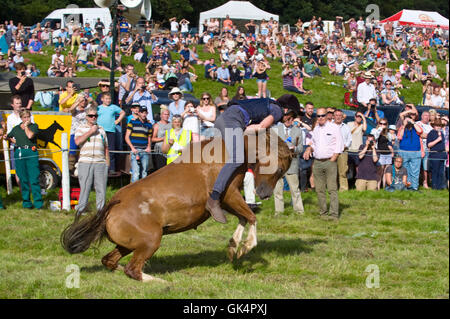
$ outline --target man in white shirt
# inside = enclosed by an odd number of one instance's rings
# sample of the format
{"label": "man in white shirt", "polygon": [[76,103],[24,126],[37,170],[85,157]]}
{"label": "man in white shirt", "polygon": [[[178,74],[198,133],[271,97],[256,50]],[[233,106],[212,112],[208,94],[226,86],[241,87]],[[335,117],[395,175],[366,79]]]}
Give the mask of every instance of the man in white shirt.
{"label": "man in white shirt", "polygon": [[329,60],[333,59],[332,60],[336,61],[338,55],[337,54],[335,49],[333,48],[331,48],[331,49],[327,55],[327,59]]}
{"label": "man in white shirt", "polygon": [[[22,104],[21,98],[17,95],[13,95],[11,98],[11,106],[13,110],[13,112],[8,116],[7,121],[7,134],[10,133],[13,128],[21,123],[22,123],[22,121],[19,115],[20,111],[23,109]],[[35,123],[33,115],[31,115],[31,123]]]}
{"label": "man in white shirt", "polygon": [[340,76],[343,76],[345,72],[345,65],[342,59],[343,58],[338,58],[336,64],[336,74]]}
{"label": "man in white shirt", "polygon": [[137,50],[139,51],[135,53],[134,57],[134,61],[141,62],[142,58],[144,55],[144,49],[145,48],[141,47]]}
{"label": "man in white shirt", "polygon": [[[312,132],[311,144],[306,150],[303,156],[305,160],[309,160],[314,153],[313,173],[319,207],[320,216],[328,219],[339,220],[339,206],[337,180],[337,159],[344,149],[344,144],[340,128],[334,123],[327,121],[327,109],[318,107],[316,115],[317,119],[317,124]],[[330,197],[330,208],[328,214],[326,190],[328,190]]]}
{"label": "man in white shirt", "polygon": [[205,44],[209,43],[208,42],[211,38],[210,34],[205,32],[203,38],[203,43]]}
{"label": "man in white shirt", "polygon": [[52,64],[55,64],[56,61],[60,63],[64,64],[64,55],[62,55],[60,49],[56,49],[55,52],[56,53],[52,55]]}
{"label": "man in white shirt", "polygon": [[357,22],[357,28],[358,32],[364,32],[365,28],[365,24],[362,16],[360,16],[359,20]]}
{"label": "man in white shirt", "polygon": [[241,47],[243,46],[239,47],[239,51],[236,54],[238,60],[239,61],[237,62],[242,64],[247,62],[247,56],[246,52],[245,52],[243,47]]}
{"label": "man in white shirt", "polygon": [[372,74],[369,70],[368,72],[364,73],[364,77],[365,81],[359,84],[357,88],[357,101],[362,105],[367,108],[367,106],[371,98],[377,98],[376,90],[374,86],[371,82],[372,78]]}
{"label": "man in white shirt", "polygon": [[385,85],[386,81],[390,81],[394,88],[396,86],[397,82],[397,81],[394,74],[393,76],[393,70],[391,68],[387,68],[386,71],[386,72],[383,77],[383,87],[385,87]]}
{"label": "man in white shirt", "polygon": [[136,85],[134,89],[129,94],[126,100],[126,104],[139,103],[140,106],[144,106],[148,109],[147,119],[152,125],[156,123],[153,118],[152,103],[158,102],[158,98],[152,93],[154,92],[149,92],[146,88],[145,83],[145,79],[142,77],[138,77],[136,81]]}
{"label": "man in white shirt", "polygon": [[431,106],[438,108],[442,108],[444,104],[444,100],[442,96],[440,94],[440,88],[436,86],[436,87],[433,88],[433,93],[431,97]]}
{"label": "man in white shirt", "polygon": [[23,58],[21,50],[17,50],[16,52],[17,52],[15,56],[13,58],[14,63],[24,62],[24,56]]}
{"label": "man in white shirt", "polygon": [[169,19],[170,23],[170,30],[172,34],[174,34],[178,33],[179,24],[178,23],[176,20],[176,17],[172,17],[174,18]]}
{"label": "man in white shirt", "polygon": [[348,190],[348,181],[347,177],[348,165],[348,151],[352,143],[352,134],[350,129],[347,124],[343,123],[344,118],[344,114],[341,109],[337,109],[334,113],[334,123],[339,126],[342,136],[344,144],[344,148],[343,152],[339,154],[337,161],[338,172],[339,186],[339,191],[344,191]]}

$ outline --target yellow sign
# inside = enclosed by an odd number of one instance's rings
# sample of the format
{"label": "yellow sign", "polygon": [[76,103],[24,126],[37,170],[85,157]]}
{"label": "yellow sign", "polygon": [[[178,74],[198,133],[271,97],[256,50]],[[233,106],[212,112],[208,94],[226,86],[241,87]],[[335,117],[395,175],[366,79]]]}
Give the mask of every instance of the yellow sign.
{"label": "yellow sign", "polygon": [[[52,166],[58,173],[60,176],[62,167],[61,136],[63,132],[67,133],[68,139],[68,145],[70,145],[70,134],[72,118],[71,114],[60,112],[53,112],[49,111],[47,112],[32,112],[33,118],[39,129],[37,136],[37,141],[39,152],[39,162],[42,163],[44,162]],[[3,119],[6,123],[8,117],[13,111],[3,111]],[[4,162],[1,162],[0,167],[0,173],[5,174],[5,166]],[[3,152],[1,152],[0,158],[3,160]],[[15,170],[11,170],[11,174],[15,174]]]}

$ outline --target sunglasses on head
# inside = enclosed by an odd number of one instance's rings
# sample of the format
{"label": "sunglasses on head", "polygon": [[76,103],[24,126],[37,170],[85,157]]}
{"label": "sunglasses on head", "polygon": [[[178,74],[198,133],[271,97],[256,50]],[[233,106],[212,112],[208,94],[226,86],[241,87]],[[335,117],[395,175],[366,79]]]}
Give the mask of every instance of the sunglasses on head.
{"label": "sunglasses on head", "polygon": [[86,116],[90,118],[97,118],[98,116],[98,114],[87,114]]}

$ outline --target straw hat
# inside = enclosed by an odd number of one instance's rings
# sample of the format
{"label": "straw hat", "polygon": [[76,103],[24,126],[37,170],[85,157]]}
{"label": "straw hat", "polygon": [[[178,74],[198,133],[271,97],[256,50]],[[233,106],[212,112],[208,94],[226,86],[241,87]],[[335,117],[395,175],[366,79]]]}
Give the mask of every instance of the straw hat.
{"label": "straw hat", "polygon": [[372,71],[368,71],[364,73],[363,78],[368,79],[372,79],[373,77],[372,73],[370,72]]}
{"label": "straw hat", "polygon": [[177,93],[181,94],[181,98],[183,97],[183,93],[178,87],[174,87],[169,93],[168,96],[171,100],[172,99],[172,95]]}
{"label": "straw hat", "polygon": [[[102,80],[98,82],[98,85],[99,87],[103,85],[110,86],[110,81],[104,80]],[[119,83],[117,82],[114,83],[115,88],[117,88],[119,85]]]}

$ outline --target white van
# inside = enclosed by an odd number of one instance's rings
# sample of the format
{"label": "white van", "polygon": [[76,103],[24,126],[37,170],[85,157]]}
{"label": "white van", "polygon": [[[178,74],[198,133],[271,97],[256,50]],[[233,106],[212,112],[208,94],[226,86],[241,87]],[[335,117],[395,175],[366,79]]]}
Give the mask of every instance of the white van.
{"label": "white van", "polygon": [[48,23],[50,23],[50,27],[55,30],[56,23],[59,23],[61,28],[68,28],[69,23],[72,19],[77,22],[80,26],[84,26],[88,22],[93,30],[98,18],[102,21],[105,26],[105,32],[108,30],[112,22],[110,11],[108,8],[65,8],[56,10],[49,14],[41,23],[41,27],[43,27]]}

